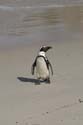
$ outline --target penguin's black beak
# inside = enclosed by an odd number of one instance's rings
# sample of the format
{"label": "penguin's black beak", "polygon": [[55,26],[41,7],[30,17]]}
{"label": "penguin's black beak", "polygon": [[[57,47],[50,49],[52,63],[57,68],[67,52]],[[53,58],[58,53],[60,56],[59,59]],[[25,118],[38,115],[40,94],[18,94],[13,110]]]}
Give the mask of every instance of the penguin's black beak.
{"label": "penguin's black beak", "polygon": [[45,51],[46,53],[49,49],[53,49],[52,48],[51,46],[47,46],[46,48],[45,46]]}
{"label": "penguin's black beak", "polygon": [[53,47],[49,46],[42,46],[40,49],[40,51],[42,51],[46,52]]}

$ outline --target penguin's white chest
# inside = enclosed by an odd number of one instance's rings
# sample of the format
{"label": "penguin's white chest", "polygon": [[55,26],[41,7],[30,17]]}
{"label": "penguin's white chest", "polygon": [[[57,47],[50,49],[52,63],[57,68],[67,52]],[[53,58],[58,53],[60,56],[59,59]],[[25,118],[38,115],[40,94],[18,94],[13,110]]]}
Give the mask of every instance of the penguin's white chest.
{"label": "penguin's white chest", "polygon": [[37,59],[36,68],[37,79],[38,78],[45,79],[49,77],[49,70],[48,69],[45,61],[44,58],[40,57]]}

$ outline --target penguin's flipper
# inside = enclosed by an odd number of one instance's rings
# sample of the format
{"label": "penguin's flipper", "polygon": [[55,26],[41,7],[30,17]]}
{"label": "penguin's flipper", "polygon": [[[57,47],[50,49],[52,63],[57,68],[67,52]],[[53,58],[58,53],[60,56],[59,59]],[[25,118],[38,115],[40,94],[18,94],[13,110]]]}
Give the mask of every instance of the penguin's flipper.
{"label": "penguin's flipper", "polygon": [[47,60],[48,66],[50,67],[52,75],[53,75],[53,69],[51,63],[50,64],[49,60]]}
{"label": "penguin's flipper", "polygon": [[51,63],[49,63],[49,65],[53,76],[53,69]]}
{"label": "penguin's flipper", "polygon": [[36,59],[32,65],[31,70],[32,75],[34,75],[34,72],[36,64]]}

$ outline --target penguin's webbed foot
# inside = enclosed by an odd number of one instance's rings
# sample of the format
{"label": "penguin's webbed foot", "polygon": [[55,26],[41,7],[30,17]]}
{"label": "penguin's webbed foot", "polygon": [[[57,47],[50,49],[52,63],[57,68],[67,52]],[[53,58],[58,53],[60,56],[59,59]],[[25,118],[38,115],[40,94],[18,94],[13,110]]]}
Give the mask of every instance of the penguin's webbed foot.
{"label": "penguin's webbed foot", "polygon": [[50,82],[50,78],[48,78],[44,80],[47,84],[48,84],[52,83]]}
{"label": "penguin's webbed foot", "polygon": [[38,79],[35,83],[35,85],[40,85],[40,80]]}

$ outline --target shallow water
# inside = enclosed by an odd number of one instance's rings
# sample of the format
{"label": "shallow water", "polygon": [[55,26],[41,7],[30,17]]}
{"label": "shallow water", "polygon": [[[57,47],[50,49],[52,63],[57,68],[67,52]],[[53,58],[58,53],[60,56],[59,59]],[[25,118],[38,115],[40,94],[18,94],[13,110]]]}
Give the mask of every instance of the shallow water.
{"label": "shallow water", "polygon": [[[52,42],[61,42],[65,40],[65,41],[76,40],[78,41],[82,39],[83,25],[83,9],[82,0],[79,1],[75,0],[71,2],[67,1],[68,2],[63,1],[61,4],[61,1],[55,1],[57,2],[52,1],[48,1],[48,3],[45,1],[39,3],[36,1],[37,3],[33,3],[33,1],[31,6],[31,2],[32,1],[22,3],[24,2],[21,0],[21,2],[17,2],[17,5],[14,1],[7,3],[3,1],[0,6],[0,49],[5,46],[15,46],[18,44],[25,44],[33,42],[43,41]],[[27,4],[28,2],[30,4]],[[23,3],[27,3],[25,4]]]}

